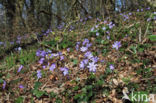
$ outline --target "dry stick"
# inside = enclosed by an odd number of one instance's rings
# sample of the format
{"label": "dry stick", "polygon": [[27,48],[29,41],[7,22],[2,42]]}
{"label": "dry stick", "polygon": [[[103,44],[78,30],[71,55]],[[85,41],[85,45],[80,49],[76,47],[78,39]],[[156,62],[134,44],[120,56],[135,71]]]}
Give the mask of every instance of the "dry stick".
{"label": "dry stick", "polygon": [[139,24],[141,22],[137,22],[137,23],[132,24],[129,26],[124,27],[127,28],[127,29],[135,25],[135,24]]}
{"label": "dry stick", "polygon": [[[147,26],[146,30],[144,34],[144,39],[146,37],[149,27],[150,23],[150,21],[147,25]],[[152,15],[152,13],[150,16],[151,19]]]}
{"label": "dry stick", "polygon": [[141,35],[142,37],[141,26],[139,29],[139,42],[141,42]]}

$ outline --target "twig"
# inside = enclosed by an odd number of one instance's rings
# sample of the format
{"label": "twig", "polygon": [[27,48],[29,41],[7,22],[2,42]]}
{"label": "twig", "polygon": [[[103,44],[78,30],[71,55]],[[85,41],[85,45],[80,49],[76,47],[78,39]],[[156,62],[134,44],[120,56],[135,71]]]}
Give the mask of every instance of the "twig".
{"label": "twig", "polygon": [[126,26],[125,28],[129,28],[135,25],[135,24],[139,24],[141,22],[136,22],[138,23],[131,24],[130,26]]}
{"label": "twig", "polygon": [[145,81],[155,79],[156,77],[156,76],[151,76],[153,77],[141,79],[141,81]]}
{"label": "twig", "polygon": [[[147,26],[146,30],[144,34],[144,39],[146,37],[149,27],[150,21],[147,25]],[[152,15],[151,13],[150,17],[151,19]]]}
{"label": "twig", "polygon": [[139,29],[139,42],[143,41],[141,39],[142,34],[141,30],[141,26]]}

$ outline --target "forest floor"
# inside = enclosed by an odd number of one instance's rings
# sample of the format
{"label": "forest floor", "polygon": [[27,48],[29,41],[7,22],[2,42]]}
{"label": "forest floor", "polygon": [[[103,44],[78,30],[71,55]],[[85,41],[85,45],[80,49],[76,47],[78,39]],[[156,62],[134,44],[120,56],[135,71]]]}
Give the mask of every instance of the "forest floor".
{"label": "forest floor", "polygon": [[[156,53],[155,49],[156,33],[156,12],[149,10],[145,10],[140,12],[128,12],[117,14],[115,18],[105,18],[104,20],[98,19],[91,19],[87,20],[83,19],[77,23],[70,24],[75,28],[69,31],[64,29],[55,31],[47,31],[44,35],[43,40],[38,40],[37,43],[26,48],[15,48],[18,50],[12,52],[4,57],[0,62],[0,103],[89,103],[122,103],[122,97],[126,95],[122,94],[125,93],[131,98],[131,92],[146,94],[156,94]],[[28,40],[31,37],[39,39],[36,35],[30,33]],[[0,49],[1,53],[5,51],[5,47],[1,45]],[[25,41],[25,37],[21,39],[21,43]],[[141,103],[146,103],[145,98]]]}

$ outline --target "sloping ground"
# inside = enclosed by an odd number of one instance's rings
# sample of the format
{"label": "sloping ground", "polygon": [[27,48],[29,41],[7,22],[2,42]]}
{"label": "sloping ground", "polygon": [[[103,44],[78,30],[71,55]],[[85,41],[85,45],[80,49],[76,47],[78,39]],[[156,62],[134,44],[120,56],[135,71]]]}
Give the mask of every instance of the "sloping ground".
{"label": "sloping ground", "polygon": [[[103,20],[91,20],[84,23],[79,24],[74,31],[60,33],[59,35],[54,35],[58,32],[52,32],[42,41],[38,44],[41,44],[40,48],[32,47],[25,50],[19,51],[6,58],[1,65],[0,81],[1,85],[0,102],[4,103],[6,102],[15,103],[13,102],[20,103],[22,102],[27,103],[71,103],[89,103],[87,102],[96,103],[122,103],[123,92],[127,92],[128,96],[132,91],[144,91],[148,93],[156,94],[156,78],[155,80],[156,72],[156,62],[154,58],[156,58],[155,47],[155,34],[155,12],[148,10],[144,10],[144,12],[138,12],[126,13],[118,15],[112,22],[110,18]],[[56,51],[50,50],[56,48]],[[95,21],[97,21],[95,25]]]}

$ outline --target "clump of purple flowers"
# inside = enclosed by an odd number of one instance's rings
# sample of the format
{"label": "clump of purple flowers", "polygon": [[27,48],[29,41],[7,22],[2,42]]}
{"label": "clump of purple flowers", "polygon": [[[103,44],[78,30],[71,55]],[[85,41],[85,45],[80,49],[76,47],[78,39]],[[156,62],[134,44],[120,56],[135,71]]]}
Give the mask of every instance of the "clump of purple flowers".
{"label": "clump of purple flowers", "polygon": [[44,51],[38,50],[37,49],[36,56],[41,57],[45,57],[47,53],[43,50]]}
{"label": "clump of purple flowers", "polygon": [[[97,68],[97,64],[96,63],[98,62],[99,58],[98,57],[94,57],[91,51],[88,51],[89,47],[93,46],[92,45],[89,41],[88,39],[84,39],[84,41],[82,43],[83,46],[80,48],[80,51],[84,52],[84,59],[80,62],[79,66],[82,70],[83,69],[86,67],[88,68],[90,72],[95,72]],[[80,45],[80,41],[79,44],[77,45]]]}

